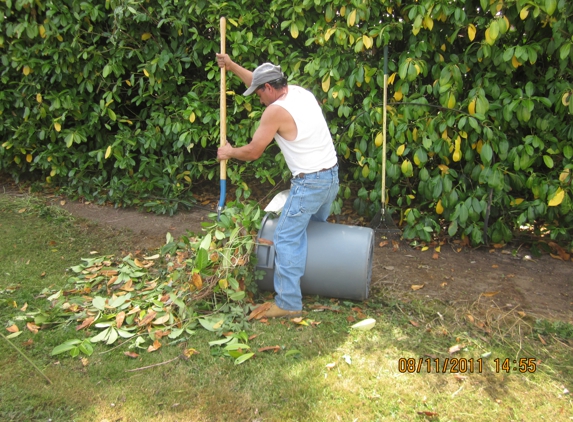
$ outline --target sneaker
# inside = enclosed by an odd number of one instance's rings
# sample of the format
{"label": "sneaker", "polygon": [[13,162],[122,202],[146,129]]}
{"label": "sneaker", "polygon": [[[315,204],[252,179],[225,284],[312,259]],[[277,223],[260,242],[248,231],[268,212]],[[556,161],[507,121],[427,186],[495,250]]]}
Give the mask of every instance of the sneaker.
{"label": "sneaker", "polygon": [[258,320],[264,318],[298,317],[302,315],[302,310],[293,311],[285,310],[279,307],[274,303],[266,303],[254,309],[249,318],[249,320],[253,318]]}

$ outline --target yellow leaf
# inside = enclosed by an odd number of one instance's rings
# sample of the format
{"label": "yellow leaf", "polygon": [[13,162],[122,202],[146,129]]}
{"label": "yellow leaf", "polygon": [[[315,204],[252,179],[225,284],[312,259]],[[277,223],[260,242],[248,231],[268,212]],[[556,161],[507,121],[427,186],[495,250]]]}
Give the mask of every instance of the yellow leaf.
{"label": "yellow leaf", "polygon": [[528,8],[529,10],[529,6],[525,6],[520,12],[520,18],[523,20],[525,20],[527,17],[529,13]]}
{"label": "yellow leaf", "polygon": [[517,59],[515,55],[512,58],[512,65],[514,68],[518,68],[521,65]]}
{"label": "yellow leaf", "polygon": [[41,38],[45,38],[46,36],[46,31],[44,26],[42,25],[40,25],[39,28],[39,34]]}
{"label": "yellow leaf", "polygon": [[485,40],[487,44],[492,45],[493,45],[495,41],[496,40],[492,38],[490,28],[487,28],[485,32]]}
{"label": "yellow leaf", "polygon": [[441,200],[439,200],[436,206],[436,213],[441,215],[444,211],[444,209],[442,205]]}
{"label": "yellow leaf", "polygon": [[328,41],[331,36],[336,32],[336,28],[334,26],[333,28],[329,28],[326,32],[324,37],[325,41]]}
{"label": "yellow leaf", "polygon": [[59,40],[58,41],[62,42],[63,41],[63,37],[60,35],[58,35],[55,37]]}
{"label": "yellow leaf", "polygon": [[29,66],[25,65],[22,70],[24,75],[27,76],[30,74],[31,70]]}
{"label": "yellow leaf", "polygon": [[142,40],[145,41],[151,38],[152,37],[151,33],[145,32],[147,33],[143,33],[141,37]]}
{"label": "yellow leaf", "polygon": [[437,166],[440,168],[442,175],[444,175],[449,173],[449,168],[448,166],[444,164],[441,164]]}
{"label": "yellow leaf", "polygon": [[323,78],[322,83],[322,88],[324,92],[328,92],[328,91],[330,87],[330,76],[326,77],[328,78]]}
{"label": "yellow leaf", "polygon": [[396,153],[398,156],[402,156],[405,150],[405,144],[400,145],[397,149],[396,152]]}
{"label": "yellow leaf", "polygon": [[565,182],[569,176],[570,174],[570,169],[566,169],[560,174],[559,179],[561,182]]}
{"label": "yellow leaf", "polygon": [[468,111],[470,115],[474,115],[475,114],[476,104],[477,101],[475,97],[469,104],[468,107]]}
{"label": "yellow leaf", "polygon": [[368,49],[372,47],[373,43],[373,39],[366,35],[362,35],[364,36],[362,37],[364,46]]}
{"label": "yellow leaf", "polygon": [[461,160],[462,156],[462,154],[460,150],[458,149],[457,148],[454,152],[452,157],[454,162],[459,162]]}
{"label": "yellow leaf", "polygon": [[413,285],[412,284],[411,289],[415,291],[418,290],[422,289],[425,285],[423,284],[419,285]]}
{"label": "yellow leaf", "polygon": [[376,135],[375,139],[375,143],[376,147],[380,147],[383,143],[383,134],[384,133],[380,132]]}
{"label": "yellow leaf", "polygon": [[456,105],[456,99],[454,95],[450,93],[447,106],[451,109]]}
{"label": "yellow leaf", "polygon": [[549,200],[548,206],[557,206],[561,204],[564,198],[565,192],[562,188],[558,188],[555,194],[550,201]]}
{"label": "yellow leaf", "polygon": [[107,147],[105,155],[105,159],[109,158],[109,156],[110,156],[112,152],[112,148],[111,145]]}
{"label": "yellow leaf", "polygon": [[346,6],[342,6],[340,10],[340,16],[343,17],[345,16],[346,10]]}
{"label": "yellow leaf", "polygon": [[511,201],[510,202],[510,206],[516,206],[522,203],[525,200],[522,198],[517,198]]}
{"label": "yellow leaf", "polygon": [[562,99],[562,103],[565,107],[569,106],[572,95],[573,96],[572,92],[567,92],[563,94]]}
{"label": "yellow leaf", "polygon": [[299,31],[298,27],[295,22],[292,22],[290,28],[291,36],[296,39],[299,35]]}
{"label": "yellow leaf", "polygon": [[411,177],[413,174],[413,167],[411,162],[407,159],[402,163],[401,168],[401,170],[403,174],[407,177]]}
{"label": "yellow leaf", "polygon": [[423,20],[424,26],[425,28],[430,30],[430,32],[433,28],[433,21],[431,17],[430,16],[426,16],[425,18],[424,16],[424,22]]}
{"label": "yellow leaf", "polygon": [[149,72],[145,69],[143,69],[143,72],[146,77],[149,77]]}
{"label": "yellow leaf", "polygon": [[488,297],[492,297],[500,293],[500,291],[490,291],[492,292],[487,292],[482,294],[483,296]]}
{"label": "yellow leaf", "polygon": [[26,156],[26,160],[29,164],[32,161],[33,157],[31,154],[27,154]]}
{"label": "yellow leaf", "polygon": [[403,97],[403,95],[400,90],[399,90],[395,92],[393,97],[396,101],[400,101]]}
{"label": "yellow leaf", "polygon": [[362,168],[362,176],[365,178],[367,178],[369,174],[369,168],[367,164],[365,164]]}
{"label": "yellow leaf", "polygon": [[393,84],[397,73],[395,71],[393,74],[388,77],[388,85]]}
{"label": "yellow leaf", "polygon": [[476,27],[472,24],[471,23],[468,27],[468,36],[470,40],[470,41],[474,41],[477,30],[476,32]]}
{"label": "yellow leaf", "polygon": [[348,26],[354,26],[354,25],[356,21],[357,10],[355,8],[350,14],[348,17],[347,22]]}
{"label": "yellow leaf", "polygon": [[421,162],[418,156],[419,155],[414,155],[413,159],[415,164],[418,166],[420,166]]}
{"label": "yellow leaf", "polygon": [[192,123],[194,123],[194,122],[196,118],[196,116],[194,112],[192,112],[189,117],[189,121]]}
{"label": "yellow leaf", "polygon": [[125,80],[125,82],[128,86],[132,86],[131,81],[129,80]]}
{"label": "yellow leaf", "polygon": [[430,248],[427,246],[425,246],[421,248],[421,251],[426,251]]}
{"label": "yellow leaf", "polygon": [[58,132],[62,131],[61,130],[61,124],[59,122],[55,122],[54,125],[54,129]]}
{"label": "yellow leaf", "polygon": [[36,98],[37,102],[41,104],[43,100],[42,96],[39,92],[36,96]]}

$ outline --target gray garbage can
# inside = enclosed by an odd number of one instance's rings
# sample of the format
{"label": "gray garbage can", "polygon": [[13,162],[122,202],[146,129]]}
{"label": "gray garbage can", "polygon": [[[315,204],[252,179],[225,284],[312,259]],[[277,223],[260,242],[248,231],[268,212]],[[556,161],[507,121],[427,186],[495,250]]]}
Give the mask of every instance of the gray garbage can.
{"label": "gray garbage can", "polygon": [[[315,295],[356,300],[364,300],[368,298],[372,272],[372,260],[374,244],[374,230],[364,227],[311,221],[307,230],[308,247],[305,273],[301,279],[301,290],[304,295]],[[274,292],[274,268],[275,252],[274,245],[268,245],[264,242],[257,242],[256,254],[257,258],[256,270],[263,270],[265,274],[262,280],[257,280],[258,287],[262,290]],[[272,240],[279,219],[274,214],[268,213],[263,219],[258,235],[258,239]]]}

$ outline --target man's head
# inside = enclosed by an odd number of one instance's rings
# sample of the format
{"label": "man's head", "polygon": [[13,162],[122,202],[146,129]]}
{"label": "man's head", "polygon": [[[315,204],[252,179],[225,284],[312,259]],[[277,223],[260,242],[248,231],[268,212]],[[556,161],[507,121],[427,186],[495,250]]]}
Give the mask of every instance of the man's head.
{"label": "man's head", "polygon": [[253,72],[253,77],[251,85],[244,93],[243,95],[247,96],[259,89],[265,89],[266,83],[270,84],[273,88],[278,89],[287,85],[287,81],[286,78],[281,70],[280,66],[276,66],[271,63],[265,63],[257,67]]}

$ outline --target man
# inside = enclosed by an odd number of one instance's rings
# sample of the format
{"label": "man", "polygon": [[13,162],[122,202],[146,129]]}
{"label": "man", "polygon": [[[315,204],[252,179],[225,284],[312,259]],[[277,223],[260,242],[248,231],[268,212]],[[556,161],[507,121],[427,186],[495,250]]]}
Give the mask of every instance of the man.
{"label": "man", "polygon": [[248,88],[243,95],[255,93],[266,107],[262,115],[259,126],[249,144],[239,147],[233,147],[228,143],[218,149],[217,160],[238,159],[244,161],[251,161],[259,158],[274,138],[280,147],[292,175],[290,192],[276,227],[273,240],[276,252],[274,277],[275,303],[267,304],[268,309],[257,317],[293,317],[302,315],[302,297],[299,279],[304,275],[307,253],[307,226],[311,220],[325,222],[330,212],[331,205],[337,195],[339,186],[337,158],[331,135],[319,105],[312,93],[298,86],[289,85],[280,67],[269,63],[262,64],[252,72],[235,63],[225,54],[216,54],[218,65],[238,76]]}

